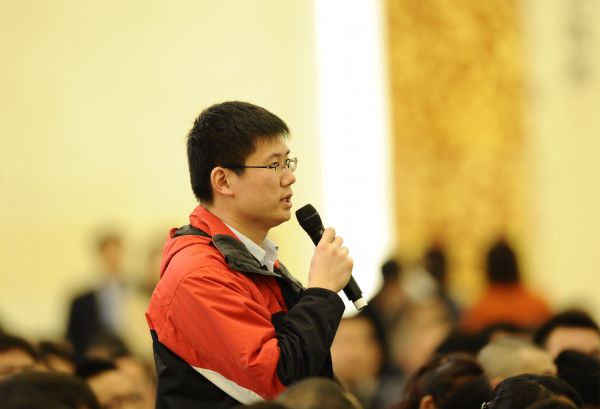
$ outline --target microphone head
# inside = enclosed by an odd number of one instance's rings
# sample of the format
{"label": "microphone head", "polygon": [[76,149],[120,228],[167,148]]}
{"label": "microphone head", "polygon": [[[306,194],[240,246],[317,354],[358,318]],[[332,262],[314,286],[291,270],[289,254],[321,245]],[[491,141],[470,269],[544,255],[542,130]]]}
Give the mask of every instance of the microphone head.
{"label": "microphone head", "polygon": [[321,219],[318,213],[312,205],[308,204],[301,208],[296,211],[296,217],[298,221],[301,226],[308,234],[311,238],[315,245],[319,242],[324,230],[324,227]]}

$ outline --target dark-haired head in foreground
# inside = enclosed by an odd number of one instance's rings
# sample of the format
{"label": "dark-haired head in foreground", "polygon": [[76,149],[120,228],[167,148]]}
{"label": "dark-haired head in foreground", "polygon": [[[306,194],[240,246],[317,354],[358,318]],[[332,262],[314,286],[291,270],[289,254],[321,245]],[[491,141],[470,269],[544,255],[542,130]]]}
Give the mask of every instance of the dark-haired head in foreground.
{"label": "dark-haired head in foreground", "polygon": [[558,398],[563,399],[577,407],[581,407],[582,403],[581,399],[575,390],[565,382],[553,376],[525,374],[508,378],[499,383],[494,390],[491,400],[485,405],[485,409],[525,409],[529,406],[539,401],[550,398]]}
{"label": "dark-haired head in foreground", "polygon": [[482,404],[490,399],[491,393],[489,382],[481,366],[471,357],[465,354],[449,354],[451,355],[436,356],[418,370],[408,382],[405,388],[404,397],[396,409],[480,409]]}
{"label": "dark-haired head in foreground", "polygon": [[580,396],[586,408],[600,408],[600,362],[595,358],[580,352],[571,350],[565,350],[559,354],[555,360],[558,370],[558,376],[574,388]]}
{"label": "dark-haired head in foreground", "polygon": [[101,409],[98,401],[93,391],[84,381],[71,375],[46,372],[25,372],[12,375],[0,381],[0,401],[2,409],[39,408],[43,408],[55,406],[70,409]]}

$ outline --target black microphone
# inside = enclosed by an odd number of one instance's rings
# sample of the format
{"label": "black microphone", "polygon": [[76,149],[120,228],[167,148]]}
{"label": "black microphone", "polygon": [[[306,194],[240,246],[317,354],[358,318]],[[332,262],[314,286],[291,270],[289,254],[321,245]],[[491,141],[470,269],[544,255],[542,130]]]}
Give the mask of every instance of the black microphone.
{"label": "black microphone", "polygon": [[[308,234],[315,245],[318,245],[324,231],[324,226],[318,213],[312,205],[308,204],[296,211],[296,217],[300,225]],[[357,310],[364,308],[367,304],[363,297],[362,292],[358,285],[352,276],[351,276],[350,280],[343,290],[345,294],[353,303]]]}

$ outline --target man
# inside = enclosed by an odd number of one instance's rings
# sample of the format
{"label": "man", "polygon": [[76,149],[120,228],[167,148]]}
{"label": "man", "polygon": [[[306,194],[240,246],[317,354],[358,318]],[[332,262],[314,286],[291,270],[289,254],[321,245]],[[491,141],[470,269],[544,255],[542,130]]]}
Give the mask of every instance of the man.
{"label": "man", "polygon": [[281,119],[261,107],[241,102],[227,102],[209,107],[196,120],[188,136],[187,149],[192,188],[200,204],[190,216],[190,226],[172,230],[164,249],[160,280],[152,296],[147,316],[153,339],[158,378],[157,408],[224,408],[275,397],[294,381],[311,376],[333,376],[329,350],[344,310],[343,303],[337,293],[349,282],[353,261],[332,228],[326,229],[311,261],[306,290],[277,259],[277,246],[267,238],[268,230],[290,219],[296,158],[289,158],[289,150],[285,143],[289,130]]}
{"label": "man", "polygon": [[600,360],[600,328],[596,322],[584,311],[576,310],[567,310],[557,314],[540,326],[534,335],[534,342],[541,347],[548,351],[552,358],[556,358],[561,352],[568,349],[575,350],[594,357]]}

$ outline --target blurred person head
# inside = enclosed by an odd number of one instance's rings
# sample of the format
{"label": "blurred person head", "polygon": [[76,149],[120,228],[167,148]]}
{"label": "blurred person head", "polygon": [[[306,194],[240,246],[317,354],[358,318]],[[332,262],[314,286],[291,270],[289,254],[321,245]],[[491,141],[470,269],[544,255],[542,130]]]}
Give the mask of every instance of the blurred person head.
{"label": "blurred person head", "polygon": [[84,379],[95,393],[102,408],[113,409],[144,409],[144,398],[138,385],[121,371],[117,367],[113,362],[99,359],[92,359],[84,362],[77,367],[77,374],[80,378]]}
{"label": "blurred person head", "polygon": [[114,362],[117,368],[137,385],[143,399],[145,408],[151,409],[155,407],[156,395],[156,374],[153,367],[136,356],[127,354],[115,357]]}
{"label": "blurred person head", "polygon": [[49,408],[84,409],[101,409],[98,401],[93,391],[85,382],[71,375],[59,373],[45,372],[25,372],[14,374],[0,381],[0,401],[3,409]]}
{"label": "blurred person head", "polygon": [[529,374],[523,374],[507,378],[497,385],[490,400],[481,408],[486,409],[524,409],[533,404],[539,401],[550,398],[557,398],[562,399],[576,407],[581,407],[582,403],[581,399],[575,390],[565,382],[553,376]]}
{"label": "blurred person head", "polygon": [[566,382],[576,390],[581,398],[586,408],[600,408],[600,362],[595,358],[580,352],[572,350],[565,350],[559,354],[555,360],[558,370],[558,377]]}
{"label": "blurred person head", "polygon": [[397,283],[400,279],[402,275],[402,266],[394,259],[389,259],[383,263],[381,267],[381,274],[384,285],[387,283]]}
{"label": "blurred person head", "polygon": [[49,371],[71,374],[75,374],[75,353],[72,345],[65,341],[57,342],[45,340],[38,342],[38,349],[41,362]]}
{"label": "blurred person head", "polygon": [[128,355],[130,354],[129,349],[121,337],[111,332],[105,331],[96,334],[92,337],[84,353],[86,359],[98,359],[111,361],[118,357]]}
{"label": "blurred person head", "polygon": [[482,404],[490,399],[492,392],[487,378],[482,367],[477,363],[475,359],[465,354],[452,354],[448,355],[435,356],[419,369],[406,384],[402,401],[397,405],[395,409],[480,409]]}
{"label": "blurred person head", "polygon": [[289,408],[298,409],[360,409],[362,408],[354,396],[347,392],[341,387],[330,379],[316,378],[308,378],[293,384],[277,398],[277,401],[282,403]]}
{"label": "blurred person head", "polygon": [[118,276],[122,273],[123,255],[123,251],[122,238],[120,234],[116,232],[107,232],[99,235],[96,239],[96,248],[105,272],[114,276]]}
{"label": "blurred person head", "polygon": [[486,263],[486,272],[488,282],[496,284],[513,284],[520,281],[520,273],[516,254],[512,248],[506,240],[502,239],[491,246],[487,254]]}
{"label": "blurred person head", "polygon": [[436,350],[448,337],[452,329],[452,322],[445,305],[437,300],[429,300],[431,301],[412,304],[404,311],[402,320],[393,328],[391,347],[395,364],[407,375],[413,374],[433,356]]}
{"label": "blurred person head", "polygon": [[0,335],[0,379],[12,374],[21,372],[41,369],[38,352],[29,342],[22,338],[9,335]]}
{"label": "blurred person head", "polygon": [[525,340],[516,338],[501,338],[486,345],[479,353],[477,358],[479,363],[483,367],[492,387],[494,387],[504,379],[521,374],[529,373],[545,375],[556,375],[556,366],[553,361],[551,356],[544,350]]}
{"label": "blurred person head", "polygon": [[[204,204],[212,204],[214,198],[211,182],[211,173],[215,167],[222,167],[244,165],[248,157],[255,152],[259,143],[288,137],[289,131],[288,127],[280,118],[263,108],[246,102],[232,101],[214,105],[204,110],[196,120],[188,135],[187,144],[187,155],[192,189],[198,201]],[[242,168],[231,168],[236,174],[241,175],[247,170]],[[227,142],[225,150],[223,142]]]}
{"label": "blurred person head", "polygon": [[440,245],[434,245],[428,249],[425,254],[423,260],[424,267],[439,285],[439,289],[443,294],[446,290],[447,284],[447,260],[446,255],[443,249]]}
{"label": "blurred person head", "polygon": [[554,359],[564,350],[569,349],[576,350],[600,359],[600,329],[596,322],[585,312],[578,310],[568,310],[554,316],[540,326],[534,335],[534,342],[538,345],[547,350]]}
{"label": "blurred person head", "polygon": [[376,396],[380,386],[379,376],[384,364],[384,347],[379,339],[376,325],[366,316],[360,314],[352,317],[342,319],[335,336],[331,349],[334,373],[344,387],[348,388],[365,406]]}

